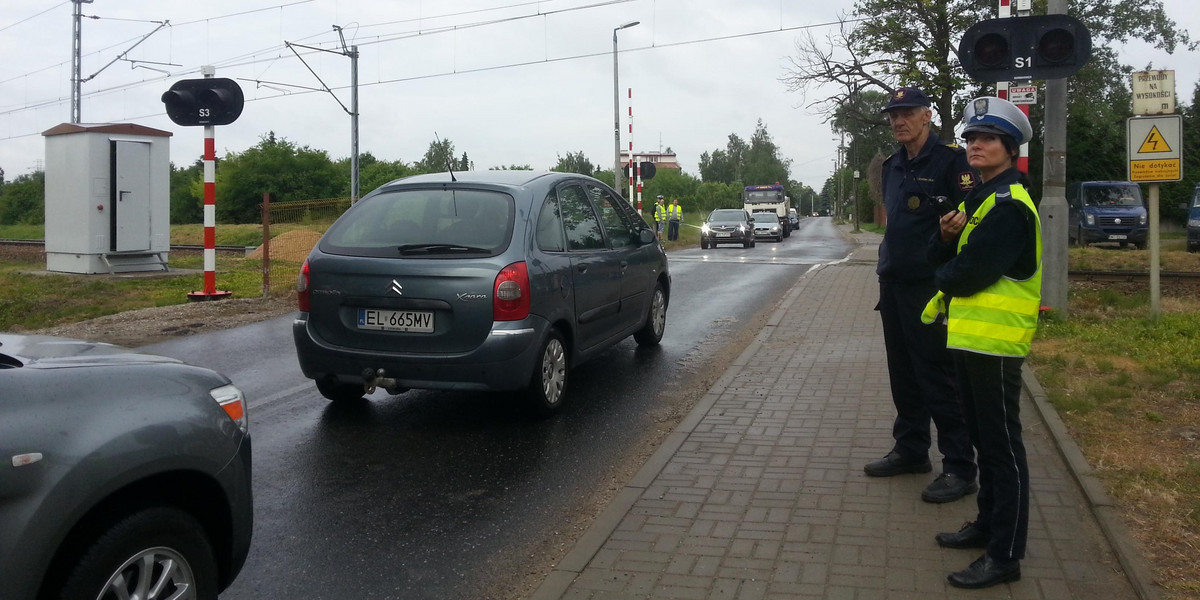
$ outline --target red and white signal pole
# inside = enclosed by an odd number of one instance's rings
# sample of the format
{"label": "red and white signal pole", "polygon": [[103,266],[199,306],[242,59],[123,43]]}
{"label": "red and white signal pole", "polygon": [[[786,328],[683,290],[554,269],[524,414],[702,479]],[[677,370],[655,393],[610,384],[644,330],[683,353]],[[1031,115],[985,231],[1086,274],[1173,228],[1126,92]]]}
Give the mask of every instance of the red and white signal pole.
{"label": "red and white signal pole", "polygon": [[[999,0],[998,18],[1005,18],[1020,16],[1028,16],[1030,12],[1029,0],[1015,0],[1017,4],[1017,9],[1014,13],[1012,4],[1013,0]],[[1026,143],[1021,145],[1017,162],[1017,167],[1020,172],[1029,174],[1029,145]],[[1002,99],[1009,100],[1009,92],[1010,82],[997,82],[997,97]],[[1024,103],[1016,105],[1028,119],[1030,111],[1029,105]],[[1027,84],[1032,85],[1032,81]]]}
{"label": "red and white signal pole", "polygon": [[[204,290],[188,293],[189,300],[196,301],[223,299],[232,295],[231,291],[216,291],[215,272],[215,127],[211,125],[204,125],[204,154],[203,158],[204,184],[203,216],[204,220]],[[203,66],[202,71],[205,78],[212,78],[216,71],[210,66]]]}

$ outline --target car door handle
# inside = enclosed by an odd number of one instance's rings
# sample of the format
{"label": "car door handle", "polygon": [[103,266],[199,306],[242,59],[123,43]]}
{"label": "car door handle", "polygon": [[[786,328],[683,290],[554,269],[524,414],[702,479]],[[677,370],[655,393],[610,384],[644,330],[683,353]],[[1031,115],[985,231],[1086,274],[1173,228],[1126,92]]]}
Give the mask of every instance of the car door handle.
{"label": "car door handle", "polygon": [[587,264],[578,264],[577,263],[576,268],[579,273],[585,273],[587,272],[588,268]]}
{"label": "car door handle", "polygon": [[627,260],[623,260],[619,262],[620,269],[622,272],[626,271],[629,265],[629,263]]}

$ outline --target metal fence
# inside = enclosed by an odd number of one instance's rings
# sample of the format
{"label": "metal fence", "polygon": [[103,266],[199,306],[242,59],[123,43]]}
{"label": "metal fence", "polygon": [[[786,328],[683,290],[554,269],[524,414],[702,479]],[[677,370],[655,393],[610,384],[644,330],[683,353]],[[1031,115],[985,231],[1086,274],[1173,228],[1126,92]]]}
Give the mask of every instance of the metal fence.
{"label": "metal fence", "polygon": [[263,244],[254,254],[263,259],[263,296],[270,296],[272,281],[294,281],[298,268],[327,228],[350,207],[351,202],[349,197],[287,202],[271,202],[266,194],[262,206],[262,222]]}

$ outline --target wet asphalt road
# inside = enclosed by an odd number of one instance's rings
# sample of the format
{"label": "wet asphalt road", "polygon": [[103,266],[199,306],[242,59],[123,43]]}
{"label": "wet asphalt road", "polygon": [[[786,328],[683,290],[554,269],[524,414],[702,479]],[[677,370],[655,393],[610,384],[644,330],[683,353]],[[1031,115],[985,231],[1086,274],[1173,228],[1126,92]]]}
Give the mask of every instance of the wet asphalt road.
{"label": "wet asphalt road", "polygon": [[380,391],[360,403],[336,406],[322,398],[297,369],[288,316],[240,328],[155,344],[144,349],[222,371],[248,395],[254,452],[255,529],[252,550],[243,572],[221,600],[289,598],[489,598],[513,594],[512,585],[548,569],[545,559],[569,548],[578,532],[569,530],[571,522],[584,527],[597,509],[596,494],[625,481],[611,481],[617,466],[642,460],[632,454],[638,442],[651,435],[669,409],[667,393],[689,377],[746,322],[773,305],[809,267],[844,258],[853,247],[838,237],[828,218],[810,218],[783,243],[759,241],[751,250],[733,246],[675,251],[669,255],[673,286],[666,333],[659,348],[641,349],[630,339],[571,372],[569,404],[554,419],[530,420],[511,397],[486,394],[413,391],[394,397]]}

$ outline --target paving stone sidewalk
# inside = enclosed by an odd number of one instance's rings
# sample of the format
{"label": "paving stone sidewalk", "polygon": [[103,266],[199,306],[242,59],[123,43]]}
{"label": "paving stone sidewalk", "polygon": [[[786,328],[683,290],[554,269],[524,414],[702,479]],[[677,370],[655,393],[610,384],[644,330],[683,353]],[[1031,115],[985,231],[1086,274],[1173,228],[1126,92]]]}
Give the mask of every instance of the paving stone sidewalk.
{"label": "paving stone sidewalk", "polygon": [[[956,530],[975,515],[975,497],[937,506],[920,501],[920,492],[937,473],[869,479],[861,466],[889,451],[893,418],[879,316],[873,309],[879,293],[874,266],[879,235],[854,235],[860,246],[848,260],[809,271],[790,291],[762,331],[544,581],[532,599],[882,599],[987,598],[1119,600],[1156,597],[1144,569],[1100,489],[1090,478],[1072,442],[1064,451],[1055,436],[1066,436],[1055,416],[1044,418],[1028,389],[1022,400],[1022,415],[1030,467],[1032,495],[1028,550],[1021,581],[984,590],[959,590],[948,585],[944,576],[969,564],[981,551],[940,549],[933,540],[934,532]],[[931,460],[940,465],[935,446]]]}

